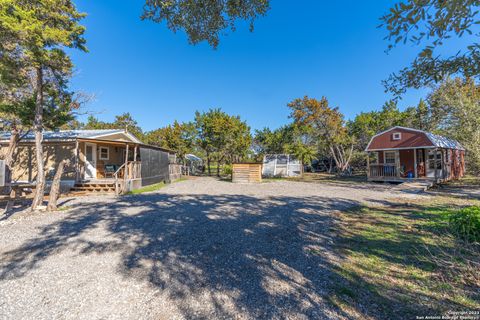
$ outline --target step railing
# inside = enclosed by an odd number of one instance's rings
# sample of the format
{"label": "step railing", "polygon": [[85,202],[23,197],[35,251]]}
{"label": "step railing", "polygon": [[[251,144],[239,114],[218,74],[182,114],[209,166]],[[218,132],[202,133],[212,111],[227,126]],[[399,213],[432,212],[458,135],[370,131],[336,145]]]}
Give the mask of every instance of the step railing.
{"label": "step railing", "polygon": [[127,184],[127,180],[141,179],[141,161],[129,161],[121,165],[114,174],[115,184],[115,195],[119,195],[125,192],[125,189]]}
{"label": "step railing", "polygon": [[123,173],[123,177],[125,177],[125,169],[127,168],[125,163],[121,165],[114,174],[115,184],[115,194],[118,195],[122,193],[125,185],[125,183],[121,184],[123,183],[120,181],[120,174]]}

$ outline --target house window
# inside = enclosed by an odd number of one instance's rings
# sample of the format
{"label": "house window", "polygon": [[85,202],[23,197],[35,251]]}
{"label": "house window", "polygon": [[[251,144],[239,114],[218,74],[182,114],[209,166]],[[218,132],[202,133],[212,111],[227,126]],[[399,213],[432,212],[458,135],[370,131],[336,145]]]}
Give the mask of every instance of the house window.
{"label": "house window", "polygon": [[399,133],[393,133],[393,140],[401,140],[401,133],[397,132]]}
{"label": "house window", "polygon": [[369,155],[370,159],[370,163],[373,164],[379,164],[379,156],[378,152],[371,152]]}
{"label": "house window", "polygon": [[101,160],[109,160],[109,148],[107,147],[100,147],[99,150],[100,151],[99,158]]}
{"label": "house window", "polygon": [[396,153],[394,152],[385,152],[384,156],[385,156],[384,160],[385,164],[395,164],[396,162]]}

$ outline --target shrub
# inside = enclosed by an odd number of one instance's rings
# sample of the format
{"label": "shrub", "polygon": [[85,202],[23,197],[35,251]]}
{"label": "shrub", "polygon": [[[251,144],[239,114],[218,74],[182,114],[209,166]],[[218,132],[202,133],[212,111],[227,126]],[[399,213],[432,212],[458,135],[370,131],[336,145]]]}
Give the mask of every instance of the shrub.
{"label": "shrub", "polygon": [[460,210],[449,215],[449,223],[451,227],[456,233],[460,237],[465,240],[471,242],[480,242],[480,207],[476,206],[472,206]]}
{"label": "shrub", "polygon": [[224,175],[231,175],[232,173],[232,166],[230,165],[226,165],[223,167],[223,171]]}

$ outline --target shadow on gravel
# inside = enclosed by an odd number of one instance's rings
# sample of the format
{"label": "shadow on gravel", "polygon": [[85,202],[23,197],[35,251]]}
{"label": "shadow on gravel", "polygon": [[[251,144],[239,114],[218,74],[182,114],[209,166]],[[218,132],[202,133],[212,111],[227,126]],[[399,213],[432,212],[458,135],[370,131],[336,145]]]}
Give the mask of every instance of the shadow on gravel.
{"label": "shadow on gravel", "polygon": [[[293,316],[328,317],[333,315],[324,314],[327,285],[335,275],[330,270],[327,254],[331,253],[330,248],[336,223],[333,211],[359,205],[354,201],[318,197],[312,198],[295,198],[283,197],[264,199],[240,195],[211,196],[207,195],[181,196],[152,194],[136,196],[126,196],[113,203],[84,204],[65,214],[65,218],[42,229],[39,234],[15,250],[3,254],[0,258],[0,280],[21,277],[41,265],[42,261],[62,250],[69,250],[79,254],[102,253],[112,251],[121,253],[122,259],[117,268],[124,277],[148,282],[169,295],[180,312],[187,318],[235,317],[239,315],[264,318]],[[108,235],[104,241],[89,238],[89,234],[98,230],[106,230]]]}
{"label": "shadow on gravel", "polygon": [[[331,258],[335,254],[333,247],[335,232],[340,229],[335,211],[361,206],[359,202],[331,197],[283,197],[259,198],[242,195],[207,195],[175,196],[163,194],[124,196],[114,202],[86,203],[69,212],[62,213],[64,218],[41,229],[37,235],[18,248],[0,256],[0,280],[22,277],[40,266],[44,260],[64,250],[83,255],[97,254],[91,259],[101,259],[101,253],[119,252],[122,260],[110,262],[118,264],[118,272],[127,279],[148,283],[153,287],[168,295],[184,318],[323,318],[352,317],[339,310],[329,298],[336,284],[347,284],[351,288],[369,284],[360,278],[339,272]],[[103,233],[106,237],[91,237]]]}

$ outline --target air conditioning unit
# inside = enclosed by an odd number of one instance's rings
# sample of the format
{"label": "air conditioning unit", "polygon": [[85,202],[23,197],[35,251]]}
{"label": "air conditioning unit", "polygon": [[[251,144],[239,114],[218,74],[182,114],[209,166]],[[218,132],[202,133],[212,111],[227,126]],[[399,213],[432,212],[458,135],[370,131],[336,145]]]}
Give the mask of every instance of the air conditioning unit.
{"label": "air conditioning unit", "polygon": [[0,160],[0,187],[5,186],[5,162],[4,160]]}

